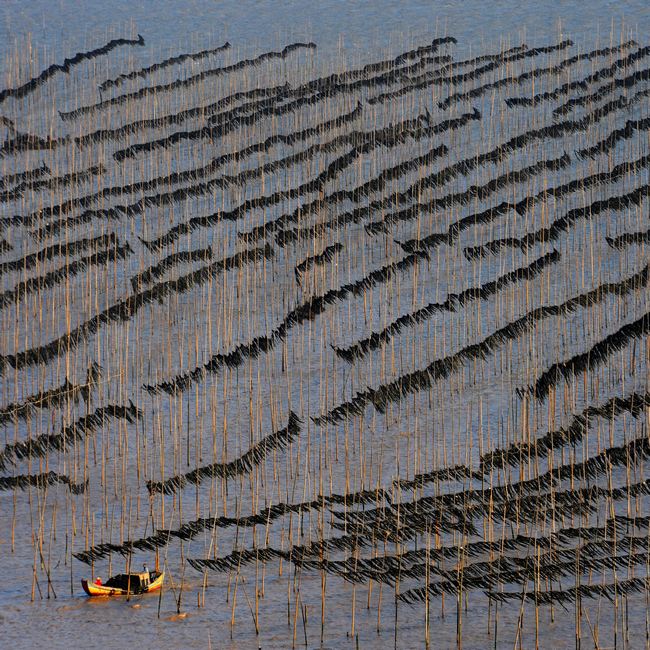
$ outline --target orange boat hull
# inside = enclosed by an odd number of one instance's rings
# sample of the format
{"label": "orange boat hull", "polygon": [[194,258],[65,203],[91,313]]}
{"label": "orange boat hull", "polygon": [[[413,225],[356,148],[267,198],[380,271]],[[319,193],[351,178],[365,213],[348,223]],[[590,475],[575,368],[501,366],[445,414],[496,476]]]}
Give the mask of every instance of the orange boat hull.
{"label": "orange boat hull", "polygon": [[104,585],[98,585],[87,579],[82,579],[81,583],[84,590],[87,595],[93,597],[108,597],[115,596],[138,595],[144,593],[150,593],[160,590],[162,586],[164,578],[164,571],[142,591],[137,592],[119,588],[111,587]]}

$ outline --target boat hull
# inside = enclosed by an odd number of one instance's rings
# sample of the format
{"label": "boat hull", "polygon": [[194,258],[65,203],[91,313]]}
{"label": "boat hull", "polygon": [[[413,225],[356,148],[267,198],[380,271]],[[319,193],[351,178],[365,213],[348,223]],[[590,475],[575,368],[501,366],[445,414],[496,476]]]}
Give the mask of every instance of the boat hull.
{"label": "boat hull", "polygon": [[144,589],[136,591],[134,590],[128,591],[125,589],[103,585],[98,585],[87,579],[82,579],[81,584],[86,594],[91,597],[107,597],[133,595],[137,595],[154,592],[160,590],[162,586],[164,578],[164,571]]}

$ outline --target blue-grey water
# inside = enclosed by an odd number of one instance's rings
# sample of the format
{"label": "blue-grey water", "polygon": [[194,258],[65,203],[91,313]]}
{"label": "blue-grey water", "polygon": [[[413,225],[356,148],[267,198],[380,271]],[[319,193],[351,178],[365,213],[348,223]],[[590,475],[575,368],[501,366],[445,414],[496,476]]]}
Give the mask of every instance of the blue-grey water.
{"label": "blue-grey water", "polygon": [[[242,454],[255,441],[285,425],[290,408],[304,419],[300,440],[225,491],[220,481],[185,490],[182,498],[154,499],[155,527],[173,529],[196,517],[252,514],[278,501],[301,502],[326,494],[390,486],[392,479],[450,464],[475,463],[482,452],[564,424],[585,406],[647,387],[646,339],[627,345],[591,376],[557,387],[557,412],[543,402],[525,423],[516,389],[531,382],[548,364],[582,350],[648,310],[648,288],[542,323],[491,358],[469,366],[433,389],[411,395],[381,415],[370,406],[364,416],[337,426],[319,427],[310,419],[369,386],[377,386],[485,336],[539,304],[559,302],[601,284],[629,276],[648,263],[647,246],[612,252],[603,238],[647,227],[648,203],[578,223],[556,243],[563,261],[551,270],[488,301],[418,324],[352,367],[337,359],[330,346],[345,346],[422,305],[501,275],[551,250],[511,251],[470,264],[461,247],[529,232],[569,209],[601,198],[600,188],[549,203],[524,219],[502,220],[469,230],[455,247],[440,247],[418,270],[330,308],[323,316],[292,331],[285,344],[176,398],[148,396],[141,384],[165,380],[272,328],[289,309],[313,293],[354,280],[403,255],[395,242],[441,230],[474,210],[465,205],[396,226],[387,237],[369,238],[358,223],[334,238],[345,246],[335,262],[312,274],[313,287],[295,285],[295,264],[322,249],[321,242],[276,249],[274,258],[144,309],[130,323],[109,323],[76,350],[46,365],[6,372],[0,380],[2,406],[70,380],[79,382],[93,360],[105,371],[92,406],[133,401],[145,412],[138,425],[110,422],[88,445],[9,468],[7,475],[52,471],[91,477],[87,494],[72,498],[64,487],[0,493],[0,648],[109,646],[151,648],[417,648],[425,646],[425,605],[396,605],[394,588],[351,584],[336,576],[297,571],[285,563],[252,564],[237,574],[197,573],[184,559],[225,556],[235,548],[288,545],[340,534],[320,512],[283,518],[266,528],[208,531],[189,542],[176,541],[161,550],[160,561],[169,574],[162,595],[109,600],[86,598],[78,582],[91,570],[70,555],[94,544],[150,535],[152,520],[145,482]],[[516,45],[543,46],[571,37],[576,53],[633,39],[641,46],[650,44],[650,10],[645,2],[320,2],[20,2],[6,0],[0,6],[1,88],[27,80],[48,65],[117,37],[144,36],[146,48],[127,48],[57,78],[27,101],[8,101],[0,110],[29,132],[73,135],[128,121],[118,108],[79,125],[60,122],[58,112],[98,101],[97,82],[178,54],[231,43],[233,50],[204,62],[184,64],[154,77],[159,83],[300,41],[316,42],[318,49],[263,69],[265,83],[305,79],[383,59],[449,34],[459,42],[448,50],[457,60]],[[254,182],[249,189],[231,188],[113,223],[83,223],[61,236],[70,240],[112,231],[133,244],[136,254],[120,264],[88,270],[64,288],[48,289],[1,311],[1,355],[28,349],[57,336],[129,293],[129,278],[161,257],[138,245],[138,236],[150,240],[190,217],[237,205],[252,194],[300,184],[315,171],[300,167]],[[535,608],[516,600],[494,609],[480,589],[461,598],[430,599],[430,648],[640,648],[648,646],[647,592],[615,600],[583,600],[581,606]],[[454,117],[476,106],[485,121],[437,138],[378,151],[339,179],[347,189],[444,141],[450,153],[428,170],[441,168],[531,127],[552,121],[551,106],[502,114],[502,97],[547,91],[598,66],[590,61],[566,78],[559,75],[475,99],[450,110]],[[81,193],[195,166],[265,135],[259,125],[220,141],[179,147],[177,156],[154,156],[112,167],[77,190]],[[591,145],[628,120],[648,117],[648,97],[592,129],[528,148],[502,164],[457,178],[443,193],[461,190],[509,170]],[[648,154],[647,130],[595,161],[572,159],[571,166],[498,193],[494,201],[509,200]],[[236,236],[282,213],[285,204],[182,238],[178,251],[213,245],[216,260],[242,249]],[[0,159],[1,176],[49,161],[62,173],[108,160],[119,145],[112,144]],[[588,442],[555,462],[579,461],[647,430],[647,420],[625,417],[597,423]],[[213,100],[259,80],[235,77],[149,105],[142,117]],[[3,427],[2,444],[55,431],[85,413],[83,402],[66,412],[40,412],[29,422]],[[365,112],[357,128],[372,129],[430,108],[435,122],[446,118],[425,91],[416,99]],[[288,132],[353,109],[357,99],[346,98],[337,106],[310,109],[267,128]],[[602,505],[585,523],[597,525],[613,512],[648,515],[647,498]],[[40,248],[24,228],[3,232],[15,249],[0,258],[4,262]],[[43,206],[41,194],[0,206],[2,216],[26,214]],[[604,195],[623,193],[649,182],[647,169],[608,185]],[[94,565],[95,576],[124,571],[126,560],[117,554]],[[597,484],[642,480],[642,470],[630,480],[619,466]],[[0,277],[0,288],[6,292],[24,277],[19,271]],[[512,471],[508,479],[532,478],[538,467]],[[570,518],[549,523],[544,532],[581,523]],[[510,75],[545,64],[533,59],[517,65]],[[419,177],[415,172],[391,185],[397,192]],[[612,572],[594,573],[590,583],[611,582]],[[115,94],[154,83],[148,78],[120,88]],[[360,554],[406,551],[390,544]],[[648,577],[644,565],[618,575]],[[569,577],[545,588],[569,588],[575,581]],[[132,562],[153,561],[152,553],[137,552]],[[525,524],[506,533],[533,534],[535,529]],[[56,259],[38,270],[44,272],[61,264]],[[582,646],[574,639],[578,620]],[[241,167],[267,162],[263,156]],[[557,63],[557,53],[541,60]]]}

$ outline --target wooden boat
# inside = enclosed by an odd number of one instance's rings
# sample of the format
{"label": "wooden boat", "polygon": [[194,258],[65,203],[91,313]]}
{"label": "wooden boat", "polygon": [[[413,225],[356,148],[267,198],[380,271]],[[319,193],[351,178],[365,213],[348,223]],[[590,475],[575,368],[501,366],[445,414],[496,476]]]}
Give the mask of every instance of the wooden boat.
{"label": "wooden boat", "polygon": [[126,574],[119,574],[110,578],[106,583],[98,584],[87,579],[81,579],[83,590],[91,597],[103,596],[107,597],[112,596],[117,596],[134,595],[153,592],[159,590],[162,586],[164,578],[164,572],[154,571],[147,572]]}

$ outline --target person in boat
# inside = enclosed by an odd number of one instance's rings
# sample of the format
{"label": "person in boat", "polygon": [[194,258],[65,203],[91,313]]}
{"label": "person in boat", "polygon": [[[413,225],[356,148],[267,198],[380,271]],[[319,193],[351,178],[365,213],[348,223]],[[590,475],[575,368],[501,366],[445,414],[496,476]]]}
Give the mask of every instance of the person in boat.
{"label": "person in boat", "polygon": [[102,586],[102,581],[101,577],[98,576],[95,581],[95,585],[100,586]]}

